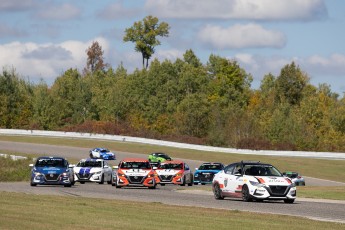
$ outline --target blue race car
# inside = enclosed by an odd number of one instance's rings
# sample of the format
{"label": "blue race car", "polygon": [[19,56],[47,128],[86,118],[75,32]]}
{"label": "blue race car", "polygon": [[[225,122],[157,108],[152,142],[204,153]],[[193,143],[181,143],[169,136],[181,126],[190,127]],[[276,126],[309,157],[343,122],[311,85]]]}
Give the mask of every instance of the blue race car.
{"label": "blue race car", "polygon": [[215,174],[224,169],[224,165],[221,163],[212,163],[208,162],[203,164],[197,168],[194,174],[194,184],[196,185],[200,183],[203,185],[207,184],[211,184],[214,176]]}
{"label": "blue race car", "polygon": [[115,154],[106,148],[101,148],[97,147],[99,148],[95,148],[89,151],[90,157],[90,158],[97,159],[112,160],[116,160],[116,158]]}
{"label": "blue race car", "polygon": [[71,187],[75,183],[74,179],[74,175],[73,168],[70,168],[67,160],[61,157],[52,157],[46,156],[44,157],[40,157],[37,159],[35,164],[31,164],[28,166],[32,167],[30,184],[31,186],[42,185],[63,185],[66,187]]}

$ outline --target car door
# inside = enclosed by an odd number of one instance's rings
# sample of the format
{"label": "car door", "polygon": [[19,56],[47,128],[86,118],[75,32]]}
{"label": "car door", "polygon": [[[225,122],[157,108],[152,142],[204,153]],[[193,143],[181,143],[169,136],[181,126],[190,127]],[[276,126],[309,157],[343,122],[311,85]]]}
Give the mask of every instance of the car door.
{"label": "car door", "polygon": [[225,174],[226,176],[224,181],[225,191],[229,193],[231,196],[238,197],[241,195],[242,188],[243,182],[242,167],[240,163],[233,165],[226,170],[225,169]]}

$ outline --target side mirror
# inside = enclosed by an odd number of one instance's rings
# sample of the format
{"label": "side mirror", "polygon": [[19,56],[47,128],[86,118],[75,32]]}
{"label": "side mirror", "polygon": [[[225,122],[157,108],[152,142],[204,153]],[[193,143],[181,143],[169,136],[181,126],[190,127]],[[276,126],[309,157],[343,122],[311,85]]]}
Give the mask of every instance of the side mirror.
{"label": "side mirror", "polygon": [[34,167],[34,165],[33,164],[29,164],[29,167]]}
{"label": "side mirror", "polygon": [[198,168],[195,168],[195,170],[198,170]]}
{"label": "side mirror", "polygon": [[69,167],[70,168],[74,168],[76,166],[73,164],[69,164],[68,168]]}
{"label": "side mirror", "polygon": [[113,169],[118,169],[118,166],[113,166]]}
{"label": "side mirror", "polygon": [[104,168],[109,168],[109,166],[107,165],[105,165]]}

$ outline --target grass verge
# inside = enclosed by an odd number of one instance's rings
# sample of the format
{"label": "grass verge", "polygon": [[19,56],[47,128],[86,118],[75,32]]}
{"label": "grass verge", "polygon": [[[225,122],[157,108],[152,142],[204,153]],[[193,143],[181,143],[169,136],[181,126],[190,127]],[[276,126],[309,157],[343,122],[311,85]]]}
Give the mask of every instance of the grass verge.
{"label": "grass verge", "polygon": [[20,193],[14,193],[0,192],[0,201],[2,205],[0,207],[0,229],[101,229],[114,229],[118,228],[125,229],[212,229],[253,229],[258,228],[262,229],[291,229],[291,225],[295,229],[311,230],[318,229],[344,229],[345,225],[339,223],[323,222],[311,220],[303,218],[278,215],[250,213],[238,211],[232,211],[203,208],[184,207],[168,205],[157,203],[129,202],[118,200],[93,199],[89,198],[59,196],[35,195],[31,195]]}

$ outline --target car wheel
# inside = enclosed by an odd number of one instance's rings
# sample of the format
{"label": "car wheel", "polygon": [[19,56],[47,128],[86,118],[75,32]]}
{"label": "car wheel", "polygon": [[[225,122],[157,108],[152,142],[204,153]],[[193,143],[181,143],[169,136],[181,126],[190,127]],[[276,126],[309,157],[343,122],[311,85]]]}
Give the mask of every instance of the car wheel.
{"label": "car wheel", "polygon": [[30,186],[36,186],[37,184],[30,182]]}
{"label": "car wheel", "polygon": [[194,185],[198,185],[198,183],[194,182]]}
{"label": "car wheel", "polygon": [[161,186],[165,186],[165,184],[161,184]]}
{"label": "car wheel", "polygon": [[182,184],[179,185],[181,186],[185,186],[186,182],[185,184],[186,181],[184,180],[186,179],[184,175],[183,179]]}
{"label": "car wheel", "polygon": [[80,184],[85,184],[85,182],[84,181],[80,181]]}
{"label": "car wheel", "polygon": [[249,190],[247,185],[244,185],[242,189],[242,200],[246,202],[248,202],[252,201],[252,199],[250,195]]}
{"label": "car wheel", "polygon": [[72,186],[71,182],[70,184],[65,184],[64,187],[71,187]]}
{"label": "car wheel", "polygon": [[90,153],[90,158],[94,158],[92,153]]}
{"label": "car wheel", "polygon": [[294,203],[295,199],[287,199],[283,201],[285,202],[283,203],[289,203],[290,204]]}
{"label": "car wheel", "polygon": [[220,187],[218,183],[217,183],[213,185],[213,191],[215,199],[220,200],[224,199],[224,195],[223,197]]}
{"label": "car wheel", "polygon": [[104,174],[102,174],[101,181],[100,180],[99,184],[104,184]]}
{"label": "car wheel", "polygon": [[189,181],[188,186],[192,186],[193,184],[193,176],[190,177],[190,183]]}
{"label": "car wheel", "polygon": [[106,184],[112,184],[112,176],[110,176],[110,180],[106,182],[108,183]]}

